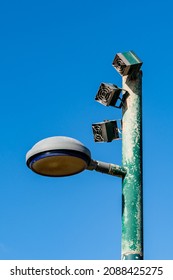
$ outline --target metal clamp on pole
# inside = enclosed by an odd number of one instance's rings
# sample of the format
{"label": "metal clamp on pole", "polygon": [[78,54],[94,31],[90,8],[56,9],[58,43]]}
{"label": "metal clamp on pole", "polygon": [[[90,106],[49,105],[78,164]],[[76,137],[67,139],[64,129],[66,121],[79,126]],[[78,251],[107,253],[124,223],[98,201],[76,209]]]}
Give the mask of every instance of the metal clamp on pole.
{"label": "metal clamp on pole", "polygon": [[108,163],[104,162],[91,160],[91,161],[87,169],[90,170],[95,170],[95,171],[110,175],[119,177],[124,178],[127,172],[125,168],[118,165]]}

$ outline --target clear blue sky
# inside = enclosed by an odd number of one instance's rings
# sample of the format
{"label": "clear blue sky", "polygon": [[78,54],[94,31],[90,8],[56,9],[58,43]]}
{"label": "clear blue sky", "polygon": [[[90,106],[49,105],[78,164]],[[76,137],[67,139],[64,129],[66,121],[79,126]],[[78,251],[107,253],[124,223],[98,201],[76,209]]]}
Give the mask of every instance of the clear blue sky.
{"label": "clear blue sky", "polygon": [[110,143],[94,143],[91,124],[106,119],[116,119],[121,117],[121,110],[105,107],[94,101],[95,95],[101,82],[110,82],[121,86],[121,77],[111,65],[116,53],[132,50],[143,60],[143,134],[144,156],[144,234],[146,259],[173,259],[173,202],[173,184],[171,176],[173,172],[173,150],[172,146],[173,132],[172,88],[173,56],[172,0],[153,2],[148,0],[140,2],[136,0],[129,1],[101,0],[47,1],[43,0],[17,1],[7,0],[0,3],[0,86],[1,100],[0,104],[1,132],[0,142],[1,150],[0,219],[0,259],[120,259],[121,245],[121,180],[110,176],[88,171],[67,178],[49,178],[36,175],[25,166],[25,154],[37,141],[50,136],[71,136],[83,142],[92,152],[92,157],[98,160],[121,164],[121,140]]}

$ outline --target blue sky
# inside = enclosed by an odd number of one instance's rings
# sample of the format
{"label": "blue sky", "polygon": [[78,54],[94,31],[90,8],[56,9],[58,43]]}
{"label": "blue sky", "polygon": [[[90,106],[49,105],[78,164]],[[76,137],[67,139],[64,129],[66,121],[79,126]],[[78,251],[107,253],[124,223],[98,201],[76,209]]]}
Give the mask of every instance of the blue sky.
{"label": "blue sky", "polygon": [[71,136],[83,142],[91,151],[93,159],[121,164],[121,141],[114,141],[110,143],[94,143],[91,124],[106,119],[121,119],[121,111],[110,107],[105,107],[94,101],[96,93],[101,82],[110,82],[121,86],[121,77],[111,65],[116,53],[132,50],[143,60],[143,133],[144,157],[144,247],[145,259],[173,259],[173,222],[172,218],[173,208],[172,158],[173,120],[172,104],[173,100],[171,81],[173,60],[172,53],[173,46],[172,11],[172,2],[168,0],[155,3],[147,0],[142,2],[136,1],[91,0],[85,1],[74,0],[58,1],[48,0],[13,1],[9,0],[0,3],[0,54],[1,58],[0,77],[1,108],[0,112],[1,124],[1,132],[0,143],[1,147],[0,222],[0,259],[120,259],[121,249],[121,179],[93,172],[86,171],[74,176],[63,178],[49,178],[36,175],[25,166],[25,154],[37,141],[50,136]]}

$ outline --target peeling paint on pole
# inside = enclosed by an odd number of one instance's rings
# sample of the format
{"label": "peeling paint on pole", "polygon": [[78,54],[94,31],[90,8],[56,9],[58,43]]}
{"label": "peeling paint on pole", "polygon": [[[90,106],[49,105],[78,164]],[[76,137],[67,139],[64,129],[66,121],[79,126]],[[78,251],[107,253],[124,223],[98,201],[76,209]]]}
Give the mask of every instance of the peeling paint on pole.
{"label": "peeling paint on pole", "polygon": [[123,76],[123,89],[128,91],[129,95],[123,107],[123,117],[122,140],[122,165],[127,169],[127,173],[123,180],[122,201],[122,259],[127,259],[136,260],[143,259],[143,208],[142,177],[142,73],[140,70],[135,79],[130,80],[128,76]]}

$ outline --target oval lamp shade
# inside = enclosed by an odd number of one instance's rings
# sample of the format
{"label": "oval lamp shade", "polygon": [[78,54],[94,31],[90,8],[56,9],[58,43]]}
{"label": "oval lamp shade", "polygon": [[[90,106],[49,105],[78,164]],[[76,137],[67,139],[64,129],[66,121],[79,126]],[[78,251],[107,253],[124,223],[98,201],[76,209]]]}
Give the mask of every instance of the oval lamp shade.
{"label": "oval lamp shade", "polygon": [[89,150],[82,143],[75,139],[69,137],[59,136],[51,137],[42,140],[37,143],[31,148],[26,155],[26,163],[29,168],[36,173],[46,176],[57,177],[68,176],[76,174],[81,172],[87,168],[91,160],[91,154]]}

